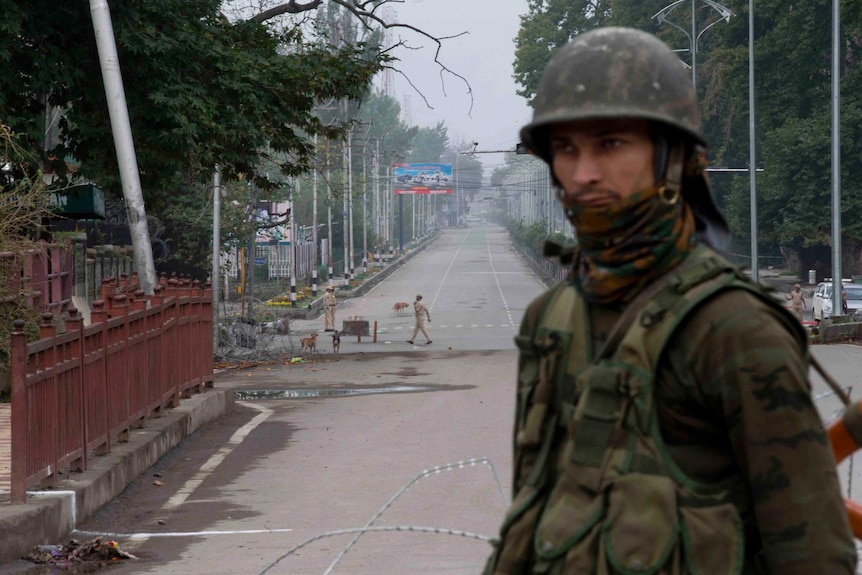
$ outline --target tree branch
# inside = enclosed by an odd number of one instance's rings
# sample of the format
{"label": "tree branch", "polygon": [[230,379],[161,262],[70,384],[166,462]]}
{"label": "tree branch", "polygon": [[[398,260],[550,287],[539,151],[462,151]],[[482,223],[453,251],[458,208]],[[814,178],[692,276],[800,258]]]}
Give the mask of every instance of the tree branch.
{"label": "tree branch", "polygon": [[249,20],[261,23],[281,15],[288,14],[296,14],[316,9],[323,3],[323,0],[311,0],[306,3],[299,3],[295,0],[290,0],[287,2],[276,6],[252,17]]}
{"label": "tree branch", "polygon": [[[394,3],[403,3],[403,0],[384,0],[380,3],[373,0],[330,0],[331,2],[343,7],[354,15],[368,31],[373,29],[369,21],[375,22],[385,29],[395,28],[409,30],[430,40],[436,44],[436,49],[434,55],[434,62],[439,66],[442,90],[446,97],[445,74],[448,74],[462,81],[465,85],[470,98],[470,106],[467,116],[471,116],[474,100],[472,88],[468,80],[441,62],[440,53],[443,41],[460,37],[470,33],[466,31],[446,36],[435,36],[413,25],[397,22],[389,23],[381,16],[376,13],[382,6]],[[295,14],[315,10],[321,6],[324,0],[310,0],[304,3],[299,3],[295,0],[289,1],[267,10],[251,18],[251,20],[262,23],[277,16],[285,14]],[[422,98],[429,109],[433,109],[427,99],[409,79],[403,72],[396,70],[406,79],[411,86]],[[385,49],[380,53],[387,53],[397,46],[403,46],[412,50],[404,41],[399,38],[398,42],[391,47]]]}

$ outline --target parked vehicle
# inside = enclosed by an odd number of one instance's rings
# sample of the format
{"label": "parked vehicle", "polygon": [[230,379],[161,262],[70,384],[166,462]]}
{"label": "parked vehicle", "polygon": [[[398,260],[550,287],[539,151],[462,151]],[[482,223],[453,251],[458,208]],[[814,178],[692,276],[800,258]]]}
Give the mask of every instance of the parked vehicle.
{"label": "parked vehicle", "polygon": [[[834,315],[845,315],[844,310],[839,310],[833,313],[833,304],[832,299],[833,289],[833,285],[831,281],[825,281],[818,284],[812,299],[812,315],[815,321],[820,321],[828,318]],[[858,284],[850,283],[850,280],[842,280],[842,289],[846,299],[846,315],[858,313],[862,308],[862,284]]]}
{"label": "parked vehicle", "polygon": [[412,183],[417,184],[424,184],[430,182],[430,176],[425,172],[420,172],[412,177]]}

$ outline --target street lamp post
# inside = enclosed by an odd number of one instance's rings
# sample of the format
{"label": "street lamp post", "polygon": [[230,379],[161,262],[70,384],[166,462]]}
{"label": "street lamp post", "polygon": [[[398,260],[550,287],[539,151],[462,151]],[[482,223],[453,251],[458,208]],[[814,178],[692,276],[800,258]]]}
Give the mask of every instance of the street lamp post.
{"label": "street lamp post", "polygon": [[[656,13],[652,18],[669,25],[681,31],[689,40],[690,46],[692,78],[692,82],[696,94],[697,81],[696,70],[697,43],[700,38],[709,28],[722,21],[728,21],[733,14],[731,10],[724,6],[712,0],[677,0]],[[720,18],[704,27],[699,33],[697,32],[696,11],[696,5],[698,1],[702,2],[719,13]],[[688,2],[691,4],[691,30],[690,32],[671,21],[669,17],[675,9]]]}
{"label": "street lamp post", "polygon": [[831,80],[832,160],[831,164],[832,172],[832,251],[833,273],[833,310],[843,310],[842,285],[841,236],[841,179],[840,168],[841,164],[840,145],[840,73],[841,51],[840,24],[840,0],[832,0],[832,43]]}

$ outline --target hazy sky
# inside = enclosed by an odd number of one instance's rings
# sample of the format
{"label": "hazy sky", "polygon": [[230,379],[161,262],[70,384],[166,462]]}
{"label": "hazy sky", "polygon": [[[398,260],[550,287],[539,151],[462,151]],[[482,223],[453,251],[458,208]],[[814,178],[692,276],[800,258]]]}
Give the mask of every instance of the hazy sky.
{"label": "hazy sky", "polygon": [[[444,73],[441,82],[440,67],[433,62],[436,46],[432,41],[408,31],[392,29],[393,41],[401,37],[414,47],[424,47],[416,51],[400,49],[395,54],[401,61],[396,65],[424,95],[432,109],[402,75],[396,73],[393,77],[394,94],[413,125],[432,126],[441,120],[445,122],[451,142],[479,142],[478,150],[513,150],[518,140],[518,131],[532,116],[525,99],[515,93],[518,88],[512,77],[514,42],[520,23],[519,16],[527,11],[526,0],[405,0],[391,5],[399,21],[411,24],[437,36],[446,36],[468,31],[464,36],[444,41],[439,58],[448,68],[466,78],[473,92],[472,112],[468,88],[461,79]],[[475,156],[483,161],[488,176],[492,168],[503,163],[503,154],[483,154]]]}

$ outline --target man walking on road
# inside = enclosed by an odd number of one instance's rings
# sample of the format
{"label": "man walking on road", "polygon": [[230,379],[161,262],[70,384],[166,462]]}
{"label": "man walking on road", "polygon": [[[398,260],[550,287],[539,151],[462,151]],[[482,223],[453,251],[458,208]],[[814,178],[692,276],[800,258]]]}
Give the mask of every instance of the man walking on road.
{"label": "man walking on road", "polygon": [[333,286],[328,286],[323,299],[325,318],[325,332],[335,331],[335,310],[337,302],[336,299]]}
{"label": "man walking on road", "polygon": [[534,121],[521,130],[521,142],[549,165],[558,197],[578,235],[575,249],[545,248],[573,265],[572,277],[530,303],[515,341],[519,349],[514,446],[513,500],[485,570],[485,575],[558,574],[854,575],[856,552],[830,446],[809,390],[807,335],[796,318],[720,253],[729,233],[712,199],[706,174],[706,148],[691,80],[675,54],[655,36],[628,28],[602,28],[579,34],[550,58],[533,101]]}
{"label": "man walking on road", "polygon": [[413,344],[415,340],[416,336],[420,330],[427,340],[426,344],[431,344],[432,341],[424,325],[424,321],[426,317],[429,323],[431,322],[430,314],[427,308],[421,303],[422,295],[418,294],[414,303],[415,323],[412,335],[408,343]]}
{"label": "man walking on road", "polygon": [[800,322],[803,321],[803,315],[805,304],[804,294],[801,290],[801,284],[794,284],[794,290],[789,294],[785,294],[785,299],[791,302],[791,306],[792,310],[799,320]]}

